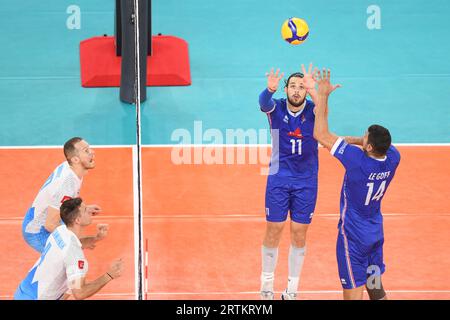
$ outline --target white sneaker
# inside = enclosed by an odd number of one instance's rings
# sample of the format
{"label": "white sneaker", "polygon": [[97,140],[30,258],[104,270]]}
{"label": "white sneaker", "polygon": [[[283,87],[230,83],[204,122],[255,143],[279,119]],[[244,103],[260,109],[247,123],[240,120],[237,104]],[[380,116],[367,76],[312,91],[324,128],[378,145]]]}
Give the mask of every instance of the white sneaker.
{"label": "white sneaker", "polygon": [[282,294],[281,297],[282,300],[296,300],[297,298],[297,294],[295,293],[288,293],[286,289]]}
{"label": "white sneaker", "polygon": [[271,291],[261,291],[260,296],[261,296],[261,300],[274,300],[274,293]]}

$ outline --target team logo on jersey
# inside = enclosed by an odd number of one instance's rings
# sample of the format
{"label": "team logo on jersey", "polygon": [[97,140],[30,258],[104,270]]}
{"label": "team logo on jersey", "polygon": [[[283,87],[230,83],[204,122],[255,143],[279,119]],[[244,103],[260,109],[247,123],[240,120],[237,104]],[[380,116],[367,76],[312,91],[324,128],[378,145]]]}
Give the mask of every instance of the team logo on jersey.
{"label": "team logo on jersey", "polygon": [[78,267],[79,269],[83,269],[84,267],[84,261],[82,260],[78,260]]}
{"label": "team logo on jersey", "polygon": [[289,136],[301,139],[303,138],[300,128],[298,127],[294,132],[290,131],[288,134],[288,136]]}
{"label": "team logo on jersey", "polygon": [[64,203],[65,201],[73,199],[71,198],[73,197],[65,196],[64,196],[61,201],[61,203]]}
{"label": "team logo on jersey", "polygon": [[285,123],[288,123],[289,119],[287,115],[286,114],[283,120]]}
{"label": "team logo on jersey", "polygon": [[338,154],[343,154],[345,150],[346,146],[347,148],[348,143],[344,140],[344,142],[338,151]]}

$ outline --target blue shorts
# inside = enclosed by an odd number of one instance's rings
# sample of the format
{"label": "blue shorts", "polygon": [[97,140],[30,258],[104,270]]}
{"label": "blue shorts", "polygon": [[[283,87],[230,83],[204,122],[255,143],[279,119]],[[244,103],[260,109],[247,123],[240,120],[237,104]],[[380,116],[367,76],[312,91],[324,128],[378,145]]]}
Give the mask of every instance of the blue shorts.
{"label": "blue shorts", "polygon": [[42,253],[45,247],[46,242],[50,234],[43,226],[39,229],[41,230],[37,233],[30,233],[25,231],[26,227],[30,221],[34,219],[34,206],[27,211],[22,226],[22,233],[25,240],[27,244],[40,253]]}
{"label": "blue shorts", "polygon": [[359,244],[356,244],[354,240],[350,239],[339,230],[336,249],[339,276],[341,284],[344,289],[353,289],[365,285],[369,276],[381,276],[385,271],[385,265],[383,261],[383,247],[384,239],[379,240],[369,247],[363,247]]}
{"label": "blue shorts", "polygon": [[310,224],[315,209],[317,197],[317,176],[309,179],[301,179],[294,177],[281,177],[274,175],[268,176],[265,199],[266,216],[266,220],[270,222],[285,222],[289,211],[292,221],[303,224]]}

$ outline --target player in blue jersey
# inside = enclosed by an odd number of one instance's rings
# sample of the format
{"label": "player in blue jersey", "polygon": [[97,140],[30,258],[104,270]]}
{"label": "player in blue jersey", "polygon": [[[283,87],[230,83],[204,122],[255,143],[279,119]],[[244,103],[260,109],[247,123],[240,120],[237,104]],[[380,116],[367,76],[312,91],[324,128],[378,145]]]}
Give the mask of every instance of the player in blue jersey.
{"label": "player in blue jersey", "polygon": [[[389,131],[384,127],[377,125],[370,126],[364,136],[360,138],[348,137],[342,139],[328,130],[328,97],[339,85],[333,86],[330,82],[330,70],[317,73],[318,95],[314,132],[315,138],[325,147],[342,163],[346,170],[341,193],[339,230],[336,249],[339,275],[343,290],[344,299],[349,300],[362,299],[365,286],[371,300],[388,299],[381,283],[381,276],[385,270],[383,258],[383,219],[380,209],[382,199],[394,175],[400,160],[400,155],[398,151],[391,143],[391,137]],[[361,145],[362,149],[356,146],[351,144]]]}
{"label": "player in blue jersey", "polygon": [[[266,189],[265,206],[267,223],[262,248],[261,298],[265,300],[273,299],[274,272],[276,267],[278,255],[278,248],[282,233],[288,213],[290,213],[291,242],[288,260],[289,271],[287,287],[282,295],[282,299],[289,300],[295,300],[306,250],[306,234],[315,209],[317,194],[318,162],[318,145],[313,136],[314,120],[314,101],[316,97],[315,84],[311,71],[311,64],[307,73],[302,64],[302,73],[298,72],[289,76],[285,84],[286,99],[273,99],[272,97],[278,88],[279,82],[283,77],[283,73],[279,74],[279,70],[267,74],[267,87],[259,96],[260,109],[267,114],[271,130],[272,142],[272,153]],[[305,99],[308,93],[313,101]]]}

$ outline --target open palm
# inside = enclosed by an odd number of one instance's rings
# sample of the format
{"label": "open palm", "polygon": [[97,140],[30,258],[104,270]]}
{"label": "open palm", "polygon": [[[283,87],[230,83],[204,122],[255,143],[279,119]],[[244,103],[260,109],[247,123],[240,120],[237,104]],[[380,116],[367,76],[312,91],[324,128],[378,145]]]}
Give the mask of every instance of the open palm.
{"label": "open palm", "polygon": [[267,81],[267,87],[271,92],[275,92],[278,88],[279,83],[282,78],[283,78],[284,74],[284,73],[279,74],[279,70],[278,68],[274,74],[273,70],[274,72],[273,67],[270,72],[271,73],[266,73]]}
{"label": "open palm", "polygon": [[319,69],[315,68],[314,67],[314,71],[312,70],[313,66],[311,62],[309,66],[307,73],[303,63],[301,66],[302,72],[304,75],[303,80],[305,88],[309,91],[315,89],[316,80],[313,76],[314,72],[315,72]]}
{"label": "open palm", "polygon": [[318,84],[318,94],[321,95],[325,95],[327,96],[331,94],[334,90],[341,87],[341,85],[340,84],[334,85],[331,84],[330,79],[331,73],[329,69],[327,70],[323,69],[321,73],[318,69],[318,71],[314,73],[314,78],[317,80]]}

